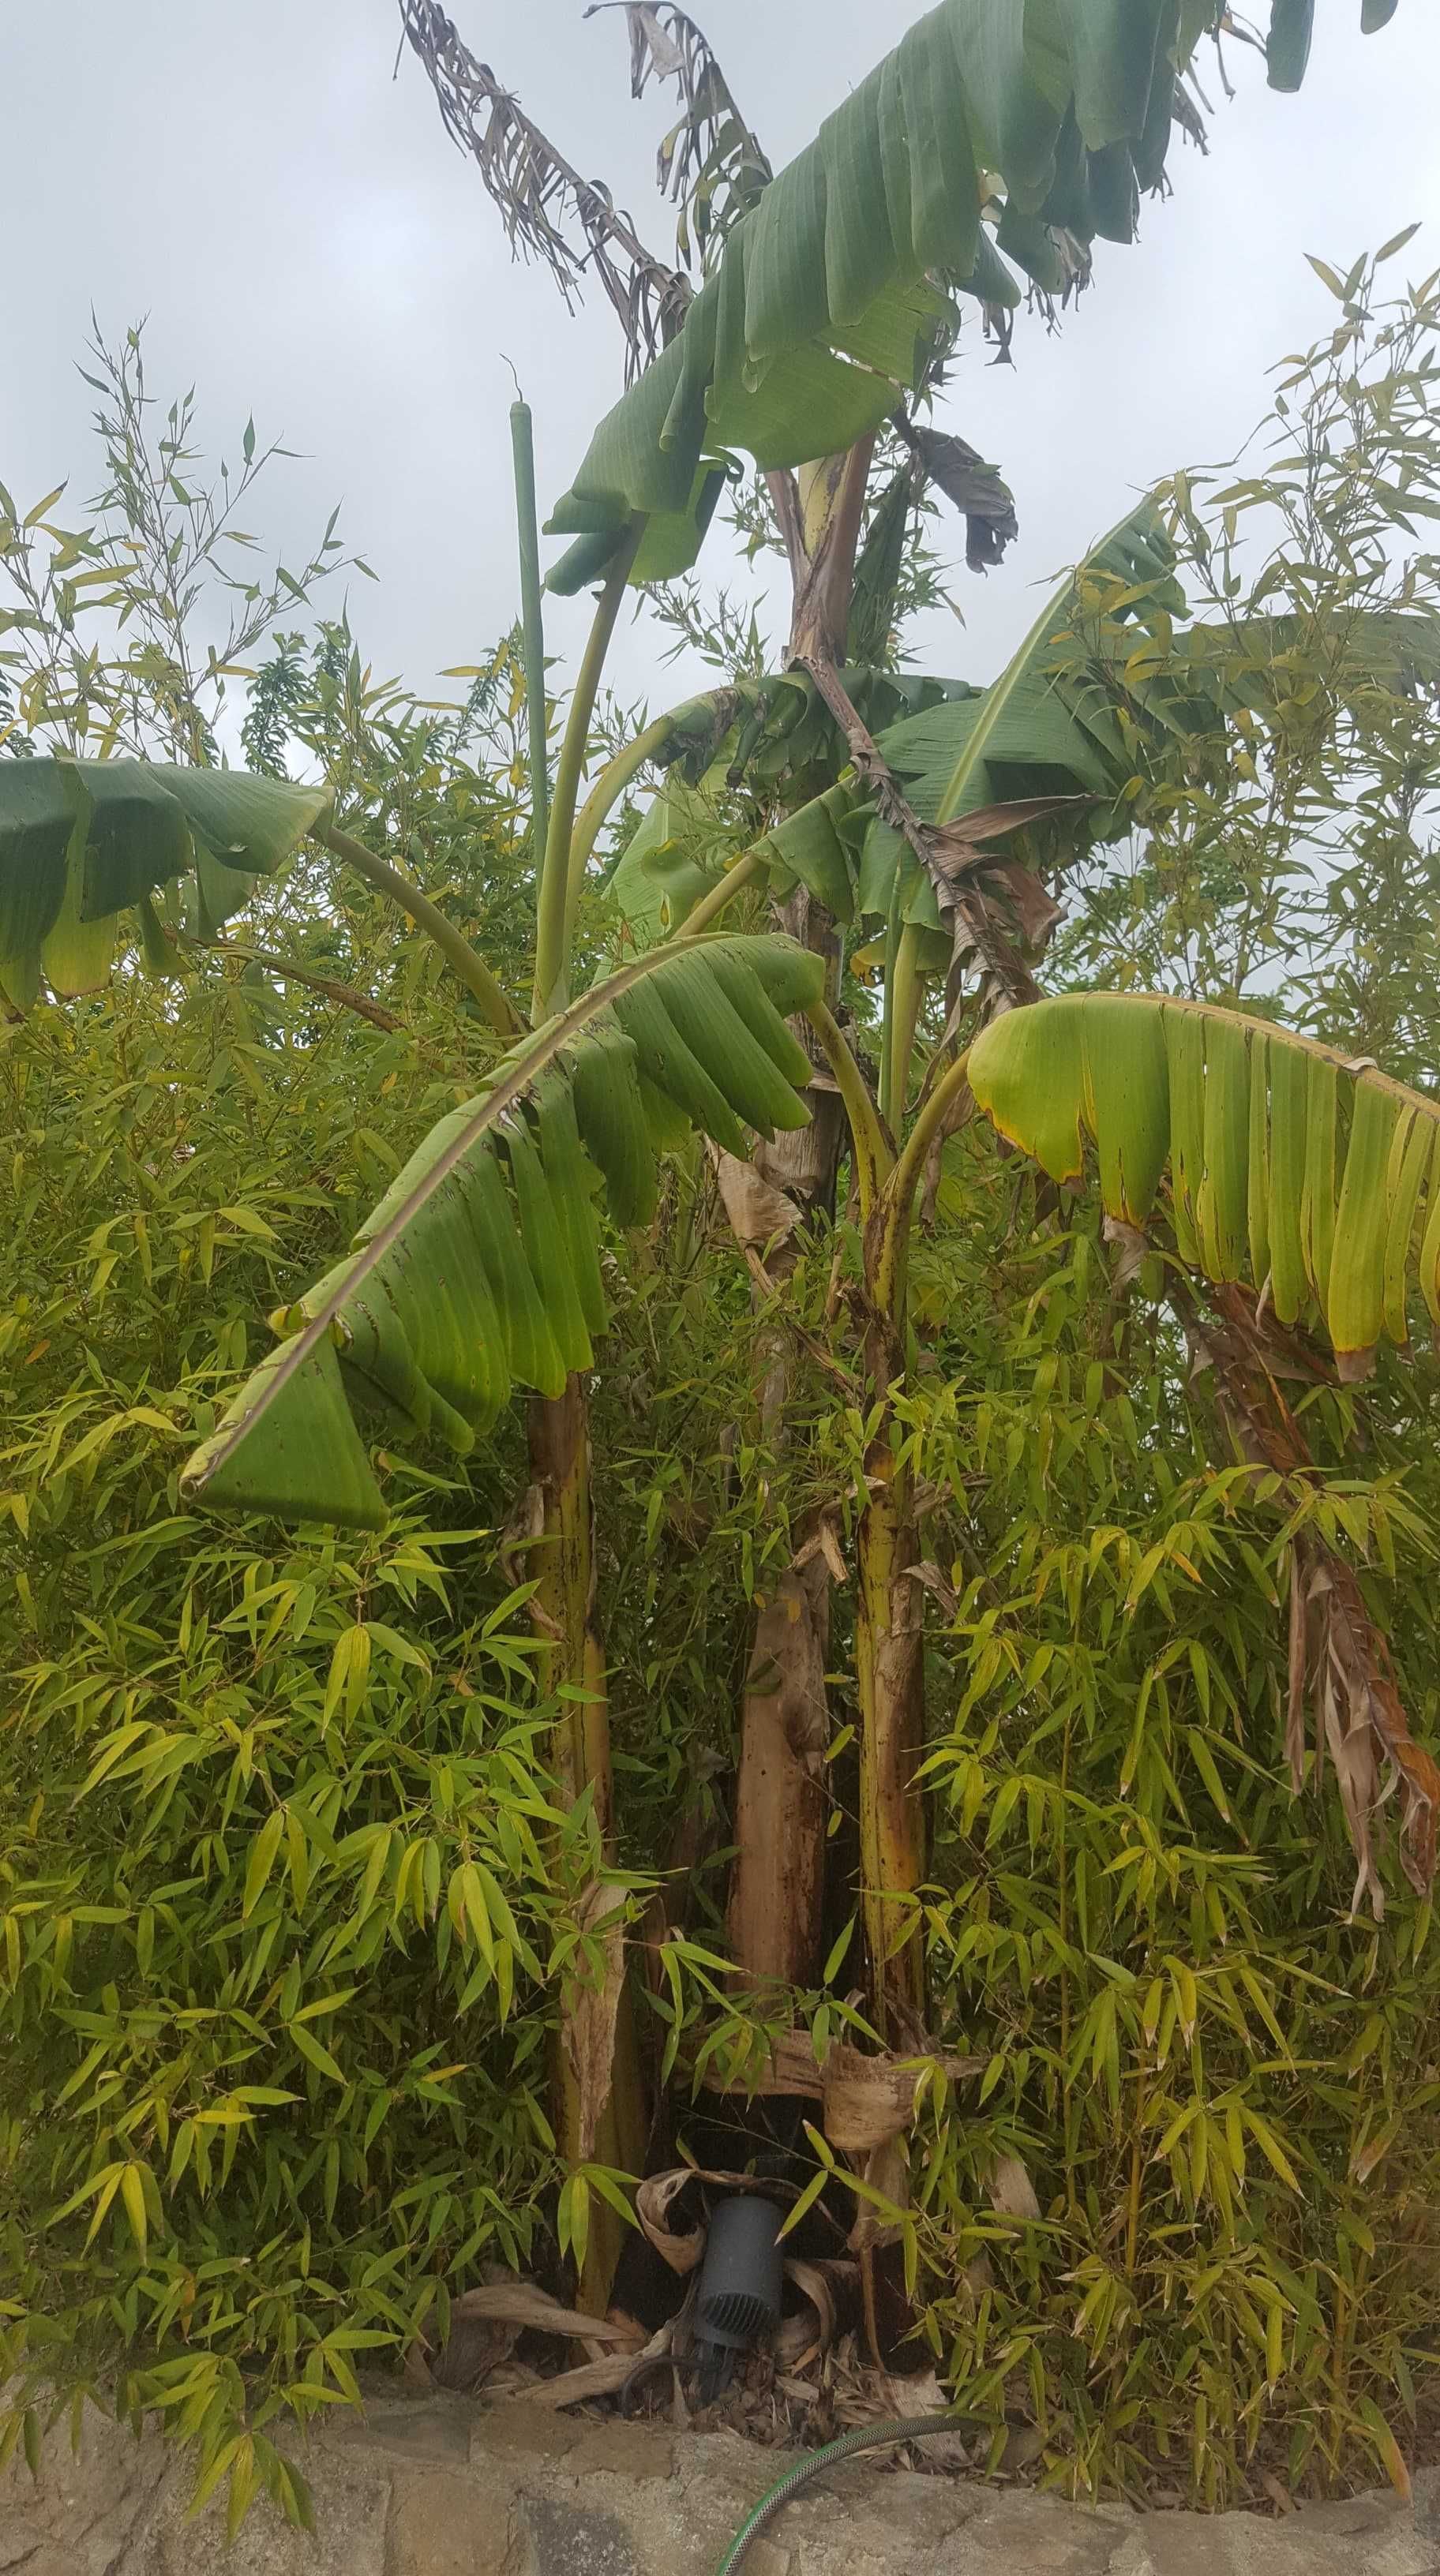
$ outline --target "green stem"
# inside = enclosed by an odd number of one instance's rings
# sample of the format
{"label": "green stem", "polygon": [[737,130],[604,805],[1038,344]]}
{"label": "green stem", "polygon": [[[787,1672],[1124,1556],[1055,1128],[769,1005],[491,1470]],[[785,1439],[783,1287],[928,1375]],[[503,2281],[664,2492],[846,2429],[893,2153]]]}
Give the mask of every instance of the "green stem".
{"label": "green stem", "polygon": [[841,1095],[850,1124],[862,1221],[867,1224],[892,1171],[894,1158],[859,1067],[842,1029],[825,1004],[816,1004],[805,1014],[819,1039]]}
{"label": "green stem", "polygon": [[537,856],[546,849],[549,807],[544,640],[532,421],[530,408],[521,398],[510,408],[520,563],[523,659],[525,672],[531,789],[531,845]]}
{"label": "green stem", "polygon": [[890,996],[888,1023],[889,1079],[889,1118],[894,1132],[899,1132],[905,1113],[915,1039],[923,996],[924,980],[920,965],[922,932],[919,925],[906,922],[900,929]]}
{"label": "green stem", "polygon": [[[885,1221],[887,1234],[895,1242],[908,1241],[910,1211],[930,1147],[937,1133],[942,1131],[949,1110],[968,1079],[968,1048],[940,1081],[924,1105],[887,1182],[885,1193]],[[893,1251],[890,1273],[894,1270]]]}
{"label": "green stem", "polygon": [[702,694],[660,717],[646,727],[603,768],[577,818],[571,840],[567,876],[566,942],[567,954],[573,942],[576,915],[588,865],[601,829],[628,786],[648,762],[666,755],[666,746],[689,718],[713,708],[725,692],[718,690]]}
{"label": "green stem", "polygon": [[897,1124],[893,1104],[893,1046],[895,1023],[895,989],[899,948],[902,932],[900,909],[900,873],[897,869],[891,892],[885,934],[881,1044],[877,1091],[880,1118],[895,1131]]}
{"label": "green stem", "polygon": [[740,893],[764,878],[768,867],[760,849],[752,849],[741,856],[687,917],[680,929],[685,937],[691,937],[707,929]]}
{"label": "green stem", "polygon": [[536,954],[532,1019],[537,1026],[565,1007],[568,997],[567,925],[571,914],[570,885],[572,844],[580,782],[585,766],[590,730],[604,665],[645,523],[636,517],[604,582],[573,695],[558,763],[537,901]]}
{"label": "green stem", "polygon": [[315,825],[313,836],[394,901],[429,938],[478,1004],[493,1030],[509,1038],[521,1033],[524,1023],[489,968],[461,932],[414,883],[342,830],[330,824]]}

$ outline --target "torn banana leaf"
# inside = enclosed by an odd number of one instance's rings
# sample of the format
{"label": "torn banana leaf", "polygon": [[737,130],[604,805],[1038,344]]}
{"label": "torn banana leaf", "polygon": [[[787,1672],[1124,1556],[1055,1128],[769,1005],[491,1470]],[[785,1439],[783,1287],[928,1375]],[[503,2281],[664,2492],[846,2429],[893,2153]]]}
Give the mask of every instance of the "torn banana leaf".
{"label": "torn banana leaf", "polygon": [[[1163,187],[1180,71],[1219,17],[1213,0],[944,0],[918,20],[729,231],[719,257],[674,340],[600,424],[573,484],[552,513],[550,532],[617,543],[635,511],[651,517],[668,564],[693,560],[703,534],[694,501],[703,461],[726,449],[745,448],[763,468],[789,466],[842,451],[883,423],[899,390],[918,383],[937,333],[952,327],[943,283],[994,307],[1016,305],[1022,291],[1007,258],[1050,294],[1093,238],[1134,239],[1142,193]],[[1298,87],[1308,48],[1314,0],[1275,0],[1269,51],[1272,84]],[[982,207],[1004,201],[997,231],[982,223]],[[1367,0],[1365,24],[1379,24],[1385,0]]]}
{"label": "torn banana leaf", "polygon": [[214,1434],[190,1459],[181,1478],[186,1496],[213,1506],[364,1527],[382,1527],[386,1512],[352,1403],[467,1456],[520,1384],[552,1397],[592,1362],[592,1339],[606,1320],[595,1205],[602,1189],[618,1224],[645,1222],[656,1209],[656,1151],[679,1125],[696,1123],[725,1151],[747,1156],[747,1127],[766,1135],[807,1124],[811,1066],[785,1019],[823,997],[824,963],[787,938],[699,938],[641,958],[606,979],[512,1049],[483,1093],[441,1120],[411,1157],[336,1268],[273,1320],[284,1338],[250,1378]]}
{"label": "torn banana leaf", "polygon": [[1247,1277],[1284,1323],[1317,1322],[1330,1338],[1342,1380],[1366,1376],[1382,1335],[1402,1347],[1408,1338],[1408,1294],[1416,1283],[1440,1332],[1440,1103],[1291,1030],[1213,1006],[1150,996],[1083,994],[1050,1000],[994,1020],[970,1049],[969,1080],[976,1100],[1002,1134],[1031,1154],[1057,1183],[1080,1177],[1087,1139],[1096,1147],[1102,1203],[1111,1217],[1143,1228],[1168,1169],[1170,1215],[1181,1259],[1217,1284]]}

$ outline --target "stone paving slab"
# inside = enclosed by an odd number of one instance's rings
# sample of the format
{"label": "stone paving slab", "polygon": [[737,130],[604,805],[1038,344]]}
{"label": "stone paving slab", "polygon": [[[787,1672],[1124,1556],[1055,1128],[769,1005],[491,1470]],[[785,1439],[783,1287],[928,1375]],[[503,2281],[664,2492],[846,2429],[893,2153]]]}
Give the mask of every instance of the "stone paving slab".
{"label": "stone paving slab", "polygon": [[[139,2441],[91,2409],[78,2460],[63,2426],[46,2437],[38,2484],[19,2461],[0,2474],[0,2576],[712,2576],[726,2542],[790,2459],[723,2432],[698,2434],[563,2415],[518,2399],[491,2407],[456,2398],[408,2398],[387,2387],[371,2396],[364,2416],[335,2412],[297,2453],[316,2498],[318,2537],[293,2532],[261,2501],[227,2550],[222,2508],[188,2517],[189,2472],[155,2435]],[[1285,2517],[1082,2510],[1026,2489],[887,2470],[864,2458],[830,2471],[804,2490],[751,2549],[742,2576],[1440,2576],[1440,2472],[1420,2477],[1413,2507],[1386,2493],[1307,2509]]]}

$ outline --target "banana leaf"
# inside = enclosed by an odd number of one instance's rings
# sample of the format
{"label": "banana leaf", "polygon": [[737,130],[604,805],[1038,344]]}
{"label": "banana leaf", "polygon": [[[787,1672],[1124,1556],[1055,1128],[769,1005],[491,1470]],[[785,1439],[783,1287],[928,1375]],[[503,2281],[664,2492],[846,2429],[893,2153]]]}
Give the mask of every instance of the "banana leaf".
{"label": "banana leaf", "polygon": [[[1213,0],[943,0],[911,28],[737,223],[676,338],[600,424],[573,484],[551,514],[550,532],[617,544],[633,512],[646,512],[667,564],[692,562],[703,535],[694,503],[705,459],[742,447],[764,468],[789,466],[844,449],[884,421],[899,389],[917,384],[937,332],[950,326],[947,286],[994,305],[1015,305],[1022,291],[1001,249],[1045,292],[1059,284],[1058,230],[1079,241],[1134,238],[1141,193],[1162,187],[1180,70],[1219,15]],[[1275,86],[1298,87],[1307,51],[1314,0],[1274,0],[1269,67]],[[996,237],[980,219],[998,178],[1005,203]],[[579,586],[574,555],[550,577],[554,586]],[[1366,25],[1390,13],[1367,0]],[[580,577],[594,578],[598,557],[592,548]]]}
{"label": "banana leaf", "polygon": [[120,760],[37,759],[0,761],[0,991],[15,1009],[29,1008],[44,983],[66,997],[96,989],[109,973],[121,913],[137,907],[153,927],[149,901],[157,886],[193,875],[200,926],[206,936],[248,900],[256,874],[274,874],[331,804],[330,792],[235,771],[191,769]]}
{"label": "banana leaf", "polygon": [[1153,996],[1084,994],[1050,1000],[992,1021],[970,1049],[969,1081],[976,1100],[1002,1134],[1033,1156],[1057,1183],[1081,1176],[1087,1140],[1095,1146],[1106,1213],[1137,1228],[1148,1223],[1168,1169],[1168,1212],[1181,1259],[1217,1284],[1247,1277],[1285,1325],[1304,1320],[1324,1328],[1345,1381],[1368,1375],[1381,1337],[1403,1347],[1409,1336],[1409,1292],[1416,1283],[1440,1332],[1440,1103],[1289,1029],[1215,1006]]}
{"label": "banana leaf", "polygon": [[588,1370],[605,1316],[595,1203],[602,1186],[617,1223],[646,1223],[656,1208],[656,1146],[690,1121],[726,1150],[748,1160],[747,1127],[764,1134],[805,1125],[811,1066],[784,1017],[823,997],[824,963],[785,938],[764,937],[682,941],[621,968],[516,1046],[478,1096],[442,1120],[411,1157],[336,1268],[272,1320],[281,1338],[181,1474],[182,1491],[214,1508],[265,1511],[287,1519],[379,1528],[386,1510],[353,1405],[414,1436],[437,1438],[464,1457],[494,1422],[516,1383],[555,1397],[571,1372]]}

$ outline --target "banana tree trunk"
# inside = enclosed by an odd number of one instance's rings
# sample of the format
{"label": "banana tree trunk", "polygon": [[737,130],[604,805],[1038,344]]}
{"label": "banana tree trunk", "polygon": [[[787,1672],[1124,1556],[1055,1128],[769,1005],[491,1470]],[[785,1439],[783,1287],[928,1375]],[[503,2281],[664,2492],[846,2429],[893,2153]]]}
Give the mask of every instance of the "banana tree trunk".
{"label": "banana tree trunk", "polygon": [[901,1434],[889,1392],[902,1374],[904,1336],[902,1314],[876,1314],[866,1340],[868,1399],[880,1412],[865,1458],[866,1497],[857,1532],[856,1676],[860,1718],[861,1905],[875,2023],[888,2046],[901,2049],[924,2045],[925,2013],[923,1945],[913,1924],[912,1901],[924,1879],[926,1850],[924,1802],[915,1777],[922,1757],[924,1729],[922,1590],[910,1571],[921,1557],[911,1470],[900,1454]]}
{"label": "banana tree trunk", "polygon": [[[605,1857],[613,1856],[614,1813],[607,1682],[603,1649],[594,1616],[595,1580],[588,1397],[583,1378],[573,1374],[558,1399],[533,1398],[527,1424],[532,1488],[539,1498],[537,1540],[530,1561],[538,1581],[530,1612],[541,1639],[540,1677],[543,1689],[565,1693],[556,1727],[554,1765],[563,1797],[572,1806],[589,1788]],[[551,2097],[558,2152],[570,2168],[594,2161],[629,2174],[642,2171],[648,2128],[641,2070],[627,1988],[622,1981],[616,2001],[612,2040],[593,2049],[575,2048],[576,2015],[557,2035],[552,2058]],[[604,2314],[625,2231],[616,2213],[595,2194],[577,2301],[589,2314]]]}
{"label": "banana tree trunk", "polygon": [[[731,1872],[727,1921],[731,1952],[748,1980],[814,1985],[822,1960],[828,1809],[823,1758],[831,1734],[825,1678],[829,1657],[829,1576],[823,1555],[788,1570],[755,1618],[744,1694],[734,1819],[736,1855]],[[841,1104],[822,1065],[817,1065],[817,1087],[810,1093],[811,1124],[756,1147],[756,1166],[768,1184],[785,1192],[801,1211],[801,1228],[770,1257],[769,1278],[779,1287],[794,1269],[806,1221],[833,1209],[844,1122]],[[761,1405],[761,1430],[769,1443],[783,1447],[795,1365],[795,1346],[782,1320],[767,1338]],[[839,944],[831,918],[802,888],[779,909],[782,928],[820,953],[838,974]],[[814,1038],[803,1020],[791,1024],[813,1058]]]}
{"label": "banana tree trunk", "polygon": [[[823,1756],[831,1734],[825,1678],[829,1644],[829,1575],[822,1555],[787,1571],[756,1618],[747,1670],[735,1804],[736,1857],[731,1872],[727,1924],[731,1953],[748,1980],[814,1985],[822,1960],[828,1813]],[[792,581],[791,657],[812,653],[843,663],[859,531],[874,439],[792,474],[772,474],[769,484],[788,550]],[[795,1201],[805,1221],[833,1211],[845,1116],[808,1025],[797,1021],[795,1031],[818,1065],[810,1126],[758,1147],[755,1162],[763,1178]],[[833,921],[803,886],[776,909],[781,929],[827,958],[832,986],[839,984],[840,941]],[[761,1420],[768,1440],[782,1446],[795,1364],[795,1348],[781,1326],[767,1353]],[[770,1276],[777,1284],[794,1268],[799,1246],[794,1238],[771,1259]]]}

